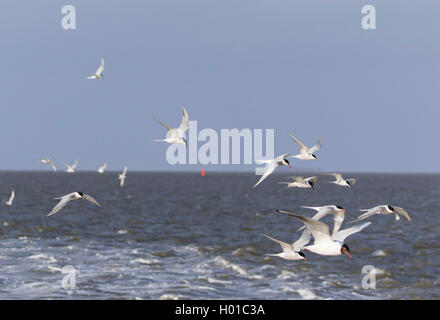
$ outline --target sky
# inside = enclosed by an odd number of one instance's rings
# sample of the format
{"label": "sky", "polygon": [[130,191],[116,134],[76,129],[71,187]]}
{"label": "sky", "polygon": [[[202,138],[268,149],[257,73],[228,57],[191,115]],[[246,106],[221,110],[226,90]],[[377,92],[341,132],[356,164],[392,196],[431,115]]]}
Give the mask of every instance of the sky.
{"label": "sky", "polygon": [[[165,138],[166,130],[155,121],[155,117],[174,127],[180,123],[182,105],[186,108],[191,120],[197,120],[199,129],[275,129],[275,154],[296,153],[299,147],[287,136],[291,133],[311,147],[322,136],[324,146],[316,154],[319,160],[309,161],[293,160],[293,167],[345,172],[439,172],[439,133],[440,43],[438,39],[440,2],[432,0],[407,1],[401,0],[376,1],[320,0],[216,0],[39,1],[3,0],[0,12],[0,66],[0,147],[1,153],[0,170],[50,170],[38,160],[49,156],[59,168],[78,159],[78,170],[96,170],[98,165],[107,162],[109,170],[121,171],[125,164],[130,170],[153,171],[180,171],[204,169],[208,171],[252,171],[256,165],[170,165],[166,160],[167,143],[151,141]],[[375,5],[377,26],[375,30],[361,29],[362,6]],[[76,30],[63,30],[61,8],[68,4],[76,8]],[[87,80],[97,69],[101,56],[105,61],[104,80]]]}

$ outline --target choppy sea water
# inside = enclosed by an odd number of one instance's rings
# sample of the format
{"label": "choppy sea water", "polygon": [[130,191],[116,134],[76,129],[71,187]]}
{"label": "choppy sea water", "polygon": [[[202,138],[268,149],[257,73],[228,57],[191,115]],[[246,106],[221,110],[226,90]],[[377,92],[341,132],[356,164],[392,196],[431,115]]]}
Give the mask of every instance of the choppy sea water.
{"label": "choppy sea water", "polygon": [[[198,173],[142,173],[128,172],[125,186],[120,188],[116,172],[79,172],[74,174],[45,172],[0,172],[0,299],[440,299],[440,175],[416,174],[343,174],[359,180],[352,190],[327,183],[333,178],[320,175],[315,191],[308,189],[291,189],[283,191],[278,182],[293,174],[273,174],[255,189],[249,191],[259,177],[249,173],[208,173],[203,177]],[[347,209],[346,220],[341,228],[359,214],[358,209],[369,208],[381,204],[389,204],[406,208],[412,217],[411,223],[402,218],[397,222],[392,215],[371,217],[371,226],[345,240],[354,256],[325,257],[307,253],[308,261],[287,261],[264,255],[281,251],[278,245],[263,237],[263,233],[291,243],[301,235],[296,231],[302,224],[295,219],[275,213],[272,209],[286,209],[310,217],[315,213],[299,206],[340,205]],[[82,200],[70,202],[62,211],[50,217],[45,216],[57,202],[54,198],[74,191],[82,191],[91,195],[102,204],[102,209]],[[362,288],[362,268],[365,264],[376,267],[376,290]],[[62,289],[63,267],[71,265],[76,269],[76,289]],[[12,188],[17,195],[11,207],[4,205]],[[332,225],[332,216],[322,219]]]}

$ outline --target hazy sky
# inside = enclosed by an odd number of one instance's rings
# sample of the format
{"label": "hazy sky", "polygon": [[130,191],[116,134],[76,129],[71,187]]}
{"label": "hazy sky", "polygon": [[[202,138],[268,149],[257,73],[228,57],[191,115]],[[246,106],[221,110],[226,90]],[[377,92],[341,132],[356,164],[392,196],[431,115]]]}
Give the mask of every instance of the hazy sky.
{"label": "hazy sky", "polygon": [[[439,172],[439,141],[440,45],[440,1],[402,1],[255,0],[97,1],[37,1],[3,0],[0,12],[0,62],[1,66],[0,89],[1,105],[0,130],[1,170],[48,169],[39,159],[48,156],[63,170],[62,162],[72,163],[76,157],[79,161],[78,170],[95,170],[98,164],[107,161],[109,170],[121,170],[125,164],[132,170],[239,170],[252,170],[255,166],[244,165],[208,166],[170,166],[164,157],[169,144],[151,141],[164,138],[166,130],[153,120],[154,116],[175,127],[180,123],[182,106],[186,107],[192,120],[197,120],[199,129],[275,128],[275,154],[295,153],[299,148],[288,136],[289,131],[308,145],[313,145],[319,136],[323,137],[323,148],[317,153],[318,161],[294,161],[294,166],[334,171]],[[61,26],[61,7],[68,3],[77,9],[77,30],[64,30]],[[377,15],[377,30],[361,29],[361,7],[367,4],[375,5]],[[86,80],[98,67],[101,56],[106,64],[103,80]]]}

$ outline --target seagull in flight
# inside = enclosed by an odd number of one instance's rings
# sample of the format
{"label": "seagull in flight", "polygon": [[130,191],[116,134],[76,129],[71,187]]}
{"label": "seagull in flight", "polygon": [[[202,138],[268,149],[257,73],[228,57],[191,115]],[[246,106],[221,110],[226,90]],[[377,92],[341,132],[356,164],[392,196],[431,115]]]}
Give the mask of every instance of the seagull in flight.
{"label": "seagull in flight", "polygon": [[101,62],[100,65],[96,71],[94,75],[88,77],[88,79],[102,79],[104,77],[102,73],[104,69],[104,60],[105,59],[101,58]]}
{"label": "seagull in flight", "polygon": [[[300,206],[303,208],[311,209],[317,211],[317,212],[311,219],[315,220],[319,220],[328,214],[332,214],[334,217],[334,225],[333,229],[332,234],[335,234],[339,229],[345,218],[346,209],[342,208],[341,206],[335,205],[329,205],[325,206],[314,207],[304,206]],[[306,227],[304,226],[299,229],[300,231]]]}
{"label": "seagull in flight", "polygon": [[13,189],[11,192],[11,194],[9,200],[5,202],[6,205],[11,206],[15,196],[15,193]]}
{"label": "seagull in flight", "polygon": [[314,154],[314,152],[319,151],[322,145],[322,140],[320,137],[317,142],[314,146],[310,148],[306,146],[306,145],[289,133],[290,138],[296,142],[298,144],[300,148],[299,152],[301,152],[297,155],[291,156],[297,158],[301,160],[316,160],[317,158]]}
{"label": "seagull in flight", "polygon": [[107,163],[103,163],[105,164],[101,166],[99,166],[97,171],[102,174],[106,168],[107,167]]}
{"label": "seagull in flight", "polygon": [[81,192],[74,192],[69,194],[68,194],[58,198],[53,198],[56,199],[61,199],[59,202],[52,210],[47,216],[50,216],[60,211],[69,201],[73,200],[84,199],[89,201],[100,207],[102,206],[93,198],[89,195],[85,194]]}
{"label": "seagull in flight", "polygon": [[368,209],[363,209],[359,211],[366,211],[366,212],[358,217],[353,221],[351,222],[357,222],[365,219],[370,217],[371,216],[378,214],[386,215],[387,214],[394,214],[396,218],[396,220],[400,220],[399,215],[400,214],[404,216],[411,223],[411,219],[408,212],[404,209],[400,207],[394,207],[390,205],[381,205]]}
{"label": "seagull in flight", "polygon": [[282,252],[277,254],[265,254],[268,256],[276,256],[286,260],[307,260],[304,254],[299,250],[303,247],[310,241],[311,237],[311,232],[308,227],[302,234],[300,238],[294,243],[292,245],[288,243],[278,240],[263,234],[267,238],[279,244],[282,248]]}
{"label": "seagull in flight", "polygon": [[294,181],[292,182],[278,182],[281,184],[287,184],[287,187],[282,190],[293,187],[294,188],[312,188],[312,190],[314,190],[314,186],[318,179],[316,176],[312,176],[312,177],[305,178],[301,177],[289,177],[294,179]]}
{"label": "seagull in flight", "polygon": [[311,231],[314,241],[312,245],[305,246],[302,248],[306,251],[321,255],[330,256],[337,256],[345,254],[351,259],[352,258],[350,250],[348,246],[343,242],[347,237],[355,233],[359,232],[372,223],[369,222],[342,230],[330,236],[329,229],[325,223],[282,210],[277,210],[277,212],[286,214],[302,221]]}
{"label": "seagull in flight", "polygon": [[331,173],[327,175],[331,175],[334,176],[336,180],[334,181],[330,181],[330,183],[333,183],[342,186],[352,187],[356,182],[356,179],[352,178],[348,179],[344,179],[341,174],[337,173]]}
{"label": "seagull in flight", "polygon": [[67,168],[66,172],[73,173],[74,173],[77,166],[78,162],[76,159],[72,165],[69,165],[65,163],[63,163]]}
{"label": "seagull in flight", "polygon": [[269,160],[256,160],[254,161],[258,164],[262,164],[264,163],[268,164],[267,168],[263,175],[253,187],[252,189],[254,188],[270,175],[275,169],[276,167],[288,165],[290,167],[291,167],[289,161],[285,158],[290,154],[286,153],[279,156],[273,159]]}
{"label": "seagull in flight", "polygon": [[51,160],[52,159],[47,158],[46,158],[39,160],[43,163],[49,163],[52,168],[54,172],[56,172],[56,168],[54,164]]}
{"label": "seagull in flight", "polygon": [[123,171],[121,175],[120,173],[118,178],[120,181],[120,186],[123,187],[126,176],[127,168],[127,166],[125,166]]}
{"label": "seagull in flight", "polygon": [[187,112],[185,108],[183,106],[182,108],[183,112],[183,116],[179,127],[177,128],[172,128],[168,125],[156,118],[155,119],[157,122],[164,126],[168,130],[167,135],[165,139],[153,140],[154,141],[164,141],[168,143],[175,144],[173,143],[181,144],[185,144],[186,147],[187,145],[187,141],[185,138],[185,132],[188,130],[189,126],[189,117]]}

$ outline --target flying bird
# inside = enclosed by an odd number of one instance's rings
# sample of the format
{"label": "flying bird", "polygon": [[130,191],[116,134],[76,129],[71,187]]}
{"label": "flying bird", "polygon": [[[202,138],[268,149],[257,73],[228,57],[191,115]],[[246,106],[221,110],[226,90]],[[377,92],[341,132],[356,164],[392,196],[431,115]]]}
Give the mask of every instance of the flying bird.
{"label": "flying bird", "polygon": [[73,173],[74,173],[77,166],[78,162],[76,159],[72,165],[69,165],[65,163],[63,163],[67,168],[66,172]]}
{"label": "flying bird", "polygon": [[292,245],[288,243],[275,239],[266,235],[262,235],[267,238],[279,244],[282,248],[282,252],[277,254],[265,254],[268,256],[276,256],[286,260],[307,260],[304,254],[299,250],[304,246],[310,241],[311,237],[311,232],[308,227],[302,234],[300,238],[294,243]]}
{"label": "flying bird", "polygon": [[69,201],[73,200],[84,199],[89,201],[100,207],[102,206],[93,198],[89,195],[85,194],[81,192],[74,192],[69,194],[68,194],[58,198],[53,198],[56,199],[61,199],[59,202],[52,210],[47,216],[50,216],[60,211]]}
{"label": "flying bird", "polygon": [[96,71],[94,75],[88,77],[88,79],[102,79],[104,77],[102,73],[104,69],[104,60],[105,59],[101,58],[101,62],[100,65]]}
{"label": "flying bird", "polygon": [[262,164],[264,163],[268,164],[267,168],[263,175],[253,187],[252,189],[254,188],[270,175],[275,169],[276,167],[288,165],[290,167],[291,167],[289,162],[286,158],[289,154],[287,153],[282,155],[281,155],[273,159],[267,160],[256,160],[254,161],[258,164]]}
{"label": "flying bird", "polygon": [[186,147],[187,145],[187,141],[184,136],[189,127],[189,117],[187,112],[185,108],[183,107],[182,106],[183,114],[182,119],[179,127],[177,128],[172,128],[168,125],[156,118],[155,119],[157,122],[164,126],[168,130],[167,135],[165,139],[153,140],[154,141],[164,141],[168,143],[175,144],[173,143],[181,144],[185,144]]}
{"label": "flying bird", "polygon": [[302,221],[311,231],[314,241],[312,245],[305,246],[302,248],[306,251],[321,255],[330,256],[337,256],[345,254],[350,258],[352,258],[349,247],[343,241],[349,236],[360,231],[372,223],[369,222],[342,230],[330,236],[329,229],[325,223],[282,210],[277,210],[277,212],[286,214]]}
{"label": "flying bird", "polygon": [[351,222],[357,222],[365,219],[370,217],[371,216],[378,214],[386,215],[387,214],[394,214],[397,220],[401,219],[399,217],[398,219],[399,215],[400,214],[406,218],[411,223],[411,219],[408,212],[404,209],[400,207],[394,207],[390,205],[381,205],[368,209],[363,209],[359,211],[366,211],[366,212],[358,217],[353,221]]}
{"label": "flying bird", "polygon": [[356,179],[352,178],[348,179],[344,179],[341,174],[337,173],[331,173],[326,175],[331,175],[335,177],[336,180],[334,181],[330,181],[330,183],[333,183],[341,186],[345,186],[349,187],[353,186],[356,182]]}
{"label": "flying bird", "polygon": [[56,172],[56,168],[54,164],[51,160],[52,159],[46,158],[39,160],[43,163],[46,163],[50,164],[50,165],[52,168],[54,172]]}
{"label": "flying bird", "polygon": [[13,189],[11,192],[11,194],[9,200],[5,202],[7,204],[5,205],[11,206],[15,196],[15,193]]}
{"label": "flying bird", "polygon": [[278,182],[281,184],[287,184],[286,188],[285,188],[282,190],[293,187],[294,188],[312,188],[312,190],[314,190],[314,186],[318,179],[316,176],[312,176],[312,177],[305,178],[301,177],[289,177],[294,179],[294,181],[292,182]]}
{"label": "flying bird", "polygon": [[[319,220],[328,214],[332,214],[334,217],[334,225],[333,229],[332,234],[335,234],[339,229],[345,218],[345,214],[346,210],[340,206],[336,205],[329,205],[325,206],[314,207],[304,206],[300,206],[303,208],[311,209],[317,211],[317,212],[311,219],[315,220]],[[299,229],[300,230],[305,228],[305,226],[304,226]]]}
{"label": "flying bird", "polygon": [[120,173],[118,178],[120,181],[120,186],[123,187],[126,176],[127,168],[127,166],[125,166],[123,171],[121,175]]}
{"label": "flying bird", "polygon": [[101,166],[99,166],[97,171],[102,174],[106,168],[107,167],[107,163],[103,163],[105,164]]}
{"label": "flying bird", "polygon": [[322,145],[322,140],[320,137],[317,142],[314,146],[310,148],[306,146],[306,145],[289,133],[290,138],[296,142],[298,144],[300,148],[299,152],[301,152],[297,155],[291,156],[297,158],[301,160],[316,160],[317,158],[314,154],[314,152],[319,151]]}

